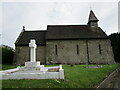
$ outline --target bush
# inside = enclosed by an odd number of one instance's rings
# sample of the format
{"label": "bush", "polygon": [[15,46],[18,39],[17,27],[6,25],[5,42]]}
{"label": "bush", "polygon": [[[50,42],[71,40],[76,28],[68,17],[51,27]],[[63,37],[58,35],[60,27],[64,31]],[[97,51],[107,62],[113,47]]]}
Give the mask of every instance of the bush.
{"label": "bush", "polygon": [[14,49],[6,45],[3,45],[1,46],[2,50],[2,64],[12,64],[13,62],[14,50]]}
{"label": "bush", "polygon": [[116,62],[120,62],[120,33],[114,33],[110,35],[109,35],[111,42],[111,44],[112,46],[115,59]]}

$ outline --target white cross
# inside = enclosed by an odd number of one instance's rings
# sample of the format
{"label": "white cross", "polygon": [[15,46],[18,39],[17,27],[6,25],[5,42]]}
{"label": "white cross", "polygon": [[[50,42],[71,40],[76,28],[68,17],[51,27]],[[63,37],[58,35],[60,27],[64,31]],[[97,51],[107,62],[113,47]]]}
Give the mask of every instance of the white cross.
{"label": "white cross", "polygon": [[36,51],[37,45],[36,47],[36,42],[33,38],[32,41],[31,39],[29,44],[30,50],[30,62],[36,62]]}

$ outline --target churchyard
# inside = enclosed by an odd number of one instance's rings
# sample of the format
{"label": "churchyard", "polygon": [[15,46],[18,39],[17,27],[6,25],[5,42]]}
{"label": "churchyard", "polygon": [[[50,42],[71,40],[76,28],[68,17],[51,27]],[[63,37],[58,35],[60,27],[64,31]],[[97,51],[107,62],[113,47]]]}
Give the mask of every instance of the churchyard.
{"label": "churchyard", "polygon": [[41,65],[40,62],[36,61],[36,44],[35,40],[31,40],[29,44],[30,50],[30,60],[26,62],[24,66],[6,65],[2,65],[2,68],[0,72],[0,75],[2,75],[2,79],[1,77],[0,80],[2,80],[2,87],[5,88],[96,88],[109,74],[120,66],[120,64],[102,65],[71,65],[67,64],[59,65]]}
{"label": "churchyard", "polygon": [[[120,66],[120,64],[114,64],[112,65],[98,65],[100,66],[94,65],[72,65],[74,66],[70,65],[62,65],[64,70],[65,78],[63,79],[38,79],[40,80],[36,79],[32,80],[31,79],[27,80],[24,79],[20,80],[2,80],[2,87],[5,88],[93,88],[97,87],[100,83],[101,82],[113,71]],[[18,66],[10,65],[3,65],[2,68],[3,70],[10,69],[17,67]],[[45,67],[54,66],[59,66],[57,65],[45,65]]]}

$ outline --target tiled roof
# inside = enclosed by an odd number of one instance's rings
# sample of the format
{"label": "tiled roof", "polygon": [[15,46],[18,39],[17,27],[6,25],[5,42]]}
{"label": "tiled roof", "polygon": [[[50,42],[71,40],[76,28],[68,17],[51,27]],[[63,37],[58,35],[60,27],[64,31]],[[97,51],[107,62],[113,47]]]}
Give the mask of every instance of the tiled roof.
{"label": "tiled roof", "polygon": [[47,29],[46,38],[47,39],[49,40],[56,39],[54,40],[59,39],[97,39],[100,38],[98,39],[102,38],[100,39],[105,38],[109,38],[107,36],[100,27],[92,27],[88,25],[49,25]]}
{"label": "tiled roof", "polygon": [[30,41],[30,39],[35,39],[38,46],[39,45],[46,45],[46,40],[71,40],[75,39],[73,40],[84,39],[108,39],[108,37],[105,33],[100,27],[96,26],[91,26],[90,23],[93,22],[97,23],[99,21],[92,10],[90,12],[88,23],[87,25],[49,25],[47,26],[47,30],[41,31],[42,30],[36,31],[26,31],[24,26],[23,29],[23,30],[19,36],[15,43],[15,45],[28,45]]}
{"label": "tiled roof", "polygon": [[17,42],[16,40],[15,45],[28,45],[31,39],[35,39],[36,40],[36,44],[39,45],[45,45],[46,43],[45,37],[46,31],[44,30],[45,31],[38,30],[40,31],[23,31],[21,35],[19,36]]}

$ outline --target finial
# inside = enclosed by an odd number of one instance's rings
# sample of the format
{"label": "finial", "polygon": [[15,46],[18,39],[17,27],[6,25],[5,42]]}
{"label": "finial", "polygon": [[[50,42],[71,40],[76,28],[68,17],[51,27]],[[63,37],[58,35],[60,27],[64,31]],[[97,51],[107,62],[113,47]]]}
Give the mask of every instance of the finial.
{"label": "finial", "polygon": [[90,3],[90,10],[92,10],[92,7]]}
{"label": "finial", "polygon": [[23,26],[23,30],[25,30],[25,26]]}

